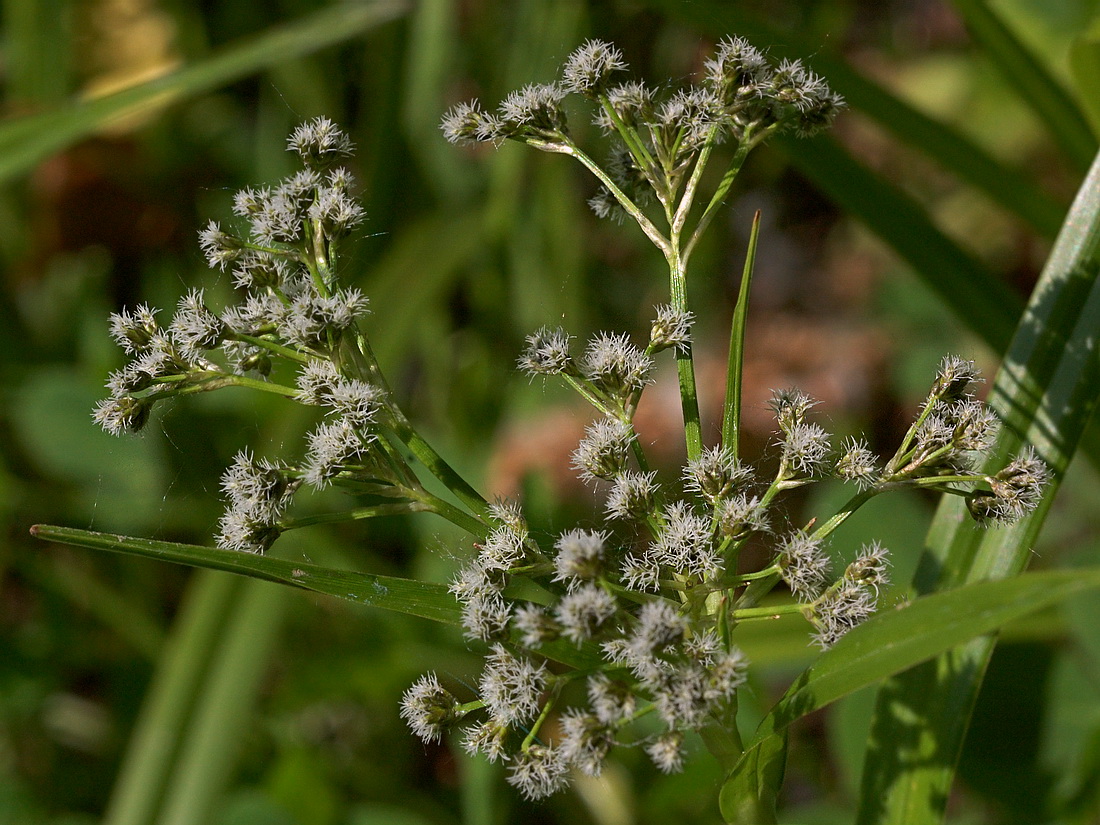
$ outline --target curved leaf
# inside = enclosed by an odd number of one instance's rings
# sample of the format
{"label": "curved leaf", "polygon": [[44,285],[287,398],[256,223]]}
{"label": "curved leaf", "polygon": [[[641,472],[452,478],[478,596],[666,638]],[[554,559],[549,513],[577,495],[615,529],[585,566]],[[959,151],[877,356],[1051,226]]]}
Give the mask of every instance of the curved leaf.
{"label": "curved leaf", "polygon": [[[990,401],[1005,422],[994,449],[991,467],[1030,442],[1054,472],[1038,510],[1012,526],[982,532],[969,527],[957,498],[945,496],[933,523],[913,586],[922,593],[963,583],[1012,576],[1024,569],[1062,477],[1079,443],[1087,449],[1094,445],[1086,428],[1100,400],[1100,265],[1100,157],[1081,187],[993,386]],[[864,766],[859,823],[940,823],[971,714],[994,643],[983,638],[890,681],[880,692],[873,729],[873,743]],[[912,740],[925,749],[919,762],[901,763],[892,743]]]}
{"label": "curved leaf", "polygon": [[179,70],[115,93],[0,124],[0,183],[23,173],[45,158],[96,132],[105,125],[145,107],[166,105],[216,88],[269,67],[346,40],[396,17],[408,10],[403,0],[373,0],[369,2],[337,4],[295,22],[272,28],[257,36],[229,46],[218,53]]}
{"label": "curved leaf", "polygon": [[[782,772],[775,763],[782,756],[785,731],[792,722],[842,697],[928,659],[977,636],[992,632],[1006,623],[1091,588],[1100,587],[1100,569],[1032,573],[1005,580],[973,584],[920,598],[908,605],[879,614],[841,638],[794,682],[774,708],[765,716],[720,794],[723,814],[730,822],[741,822],[739,810],[766,808],[777,791]],[[751,792],[764,795],[750,804],[743,796]]]}
{"label": "curved leaf", "polygon": [[194,567],[225,571],[345,599],[358,603],[454,625],[460,625],[461,610],[444,585],[323,567],[318,565],[195,545],[150,540],[49,525],[36,525],[30,529],[33,536],[49,541],[167,561]]}

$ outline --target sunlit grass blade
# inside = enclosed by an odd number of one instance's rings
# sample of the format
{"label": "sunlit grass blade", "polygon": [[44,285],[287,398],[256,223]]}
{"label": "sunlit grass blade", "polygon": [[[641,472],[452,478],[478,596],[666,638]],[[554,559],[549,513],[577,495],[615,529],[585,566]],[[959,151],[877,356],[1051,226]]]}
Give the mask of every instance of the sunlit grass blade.
{"label": "sunlit grass blade", "polygon": [[[1004,460],[1026,442],[1032,444],[1054,473],[1038,510],[1010,527],[980,531],[971,525],[957,499],[943,501],[932,526],[913,587],[922,593],[962,583],[1014,576],[1026,567],[1039,531],[1066,468],[1100,400],[1100,360],[1097,337],[1100,314],[1100,158],[1083,185],[1041,277],[993,387],[989,401],[1006,421],[992,455],[991,466]],[[864,768],[861,824],[941,822],[969,719],[995,640],[980,639],[886,683],[879,693],[873,740]],[[912,741],[919,760],[892,751],[891,742]]]}
{"label": "sunlit grass blade", "polygon": [[1027,574],[1001,581],[981,582],[920,598],[906,606],[882,612],[844,636],[797,679],[772,710],[764,718],[720,794],[722,810],[728,821],[745,822],[735,816],[748,805],[742,796],[752,790],[774,795],[778,789],[773,783],[783,775],[764,754],[780,754],[781,737],[792,722],[844,696],[937,655],[965,641],[992,632],[1008,622],[1092,588],[1100,587],[1100,568]]}
{"label": "sunlit grass blade", "polygon": [[777,141],[792,163],[840,207],[862,221],[914,268],[917,274],[965,324],[997,352],[1005,351],[1023,308],[1021,301],[979,261],[936,227],[922,207],[907,195],[869,170],[832,139],[820,136],[795,143],[785,140]]}
{"label": "sunlit grass blade", "polygon": [[932,158],[962,181],[985,193],[990,199],[1030,223],[1036,230],[1051,238],[1057,233],[1065,208],[1022,172],[1007,166],[959,131],[926,115],[827,50],[822,52],[820,43],[776,27],[733,4],[711,5],[675,2],[671,0],[648,0],[648,4],[660,8],[674,18],[691,23],[716,38],[734,34],[744,36],[755,42],[774,44],[768,51],[786,58],[814,53],[809,62],[814,70],[824,76],[831,86],[844,96],[848,105],[872,118],[896,138]]}
{"label": "sunlit grass blade", "polygon": [[1014,90],[1024,102],[1034,110],[1039,119],[1048,129],[1067,157],[1081,170],[1087,169],[1097,150],[1097,141],[1085,117],[1068,93],[1043,65],[1003,22],[985,0],[954,0],[953,4],[963,18],[974,37],[1006,80],[1009,87]]}
{"label": "sunlit grass blade", "polygon": [[219,87],[268,67],[349,39],[404,13],[409,5],[401,0],[372,0],[372,2],[343,3],[329,7],[296,22],[273,28],[244,42],[229,46],[220,52],[179,70],[139,85],[102,97],[75,103],[63,108],[17,119],[0,125],[0,182],[26,172],[37,163],[125,116],[150,106],[165,106]]}
{"label": "sunlit grass blade", "polygon": [[345,599],[358,603],[455,625],[460,624],[460,608],[444,585],[328,568],[312,564],[201,546],[165,542],[48,525],[35,525],[31,534],[44,540],[156,559],[196,567],[225,571]]}
{"label": "sunlit grass blade", "polygon": [[743,368],[743,357],[746,322],[751,282],[754,269],[759,232],[761,214],[758,210],[754,216],[749,239],[738,298],[732,321],[727,362],[726,392],[723,412],[722,435],[722,445],[735,456],[739,456]]}

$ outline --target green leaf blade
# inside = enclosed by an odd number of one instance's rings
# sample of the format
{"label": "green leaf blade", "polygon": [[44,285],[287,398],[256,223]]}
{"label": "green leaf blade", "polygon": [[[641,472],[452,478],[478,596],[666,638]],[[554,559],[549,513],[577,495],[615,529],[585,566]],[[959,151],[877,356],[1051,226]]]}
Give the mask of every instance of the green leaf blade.
{"label": "green leaf blade", "polygon": [[[1094,458],[1095,430],[1085,431],[1100,400],[1100,357],[1096,333],[1100,319],[1100,157],[1081,187],[995,381],[989,401],[1006,421],[991,456],[990,468],[1000,466],[1025,443],[1032,443],[1054,473],[1038,509],[1013,526],[981,532],[968,525],[959,501],[943,501],[933,522],[914,587],[919,593],[967,582],[1013,577],[1024,570],[1062,477],[1078,445],[1085,446]],[[860,825],[941,821],[972,710],[994,643],[991,639],[976,640],[923,667],[894,678],[881,689],[874,724],[877,736],[864,765]],[[913,738],[914,734],[934,745],[919,765],[901,765],[891,754],[891,743]]]}
{"label": "green leaf blade", "polygon": [[0,124],[0,183],[29,171],[35,164],[128,115],[151,106],[164,106],[206,92],[288,60],[342,42],[403,14],[409,6],[402,0],[372,0],[371,2],[343,3],[322,10],[300,20],[267,30],[262,34],[227,47],[219,53],[166,75],[103,97],[77,102],[59,109],[28,116]]}
{"label": "green leaf blade", "polygon": [[32,535],[43,540],[161,560],[194,567],[224,571],[344,599],[357,603],[420,617],[447,624],[461,624],[461,610],[445,585],[328,568],[313,564],[208,547],[143,539],[49,525],[36,525],[31,530]]}
{"label": "green leaf blade", "polygon": [[1006,623],[1100,585],[1100,569],[1033,573],[1005,580],[981,582],[919,598],[907,606],[880,613],[843,637],[810,667],[795,682],[763,720],[722,790],[723,812],[741,809],[750,804],[740,797],[754,788],[765,795],[777,793],[776,779],[782,775],[775,765],[786,730],[794,721],[864,687],[901,672],[976,637],[992,633]]}

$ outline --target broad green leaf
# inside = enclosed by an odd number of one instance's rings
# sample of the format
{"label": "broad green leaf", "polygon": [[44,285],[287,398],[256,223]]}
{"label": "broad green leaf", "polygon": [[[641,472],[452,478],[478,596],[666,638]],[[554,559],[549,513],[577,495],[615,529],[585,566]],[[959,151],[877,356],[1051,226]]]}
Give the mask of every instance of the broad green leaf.
{"label": "broad green leaf", "polygon": [[208,547],[121,536],[58,526],[37,525],[30,530],[34,536],[44,540],[168,561],[189,566],[225,571],[345,599],[358,603],[455,625],[460,624],[461,613],[458,605],[444,585],[328,568],[317,565]]}
{"label": "broad green leaf", "polygon": [[784,57],[799,58],[812,54],[809,62],[813,70],[823,75],[834,89],[844,95],[849,106],[866,114],[897,138],[931,157],[961,180],[975,187],[1006,209],[1027,221],[1038,231],[1052,238],[1057,232],[1066,209],[1021,172],[1008,167],[957,130],[924,114],[853,68],[848,62],[821,48],[822,43],[778,28],[733,4],[714,6],[665,0],[648,0],[650,5],[660,8],[674,18],[691,23],[716,38],[731,35],[744,36],[761,45],[767,44],[771,53]]}
{"label": "broad green leaf", "polygon": [[[1033,445],[1055,474],[1037,511],[1012,526],[982,532],[972,527],[957,497],[945,497],[933,523],[914,584],[916,592],[927,592],[963,583],[1014,576],[1024,569],[1060,481],[1100,399],[1100,358],[1097,351],[1100,313],[1100,157],[1080,190],[991,390],[990,402],[1005,421],[989,467],[999,466],[1025,442]],[[995,640],[983,638],[888,682],[880,691],[872,742],[864,768],[860,823],[932,823],[941,821],[970,714]],[[894,742],[918,740],[926,749],[919,764],[902,764],[891,752]]]}
{"label": "broad green leaf", "polygon": [[724,820],[732,825],[773,825],[776,821],[777,796],[784,777],[787,754],[788,736],[785,730],[765,738],[757,745],[747,750],[722,788],[720,795],[720,807]]}
{"label": "broad green leaf", "polygon": [[[774,763],[781,758],[783,734],[792,722],[844,696],[919,663],[972,638],[991,633],[1008,622],[1100,585],[1100,569],[1030,573],[1002,581],[981,582],[920,598],[905,606],[880,613],[842,638],[798,678],[761,723],[720,794],[723,814],[730,822],[749,822],[739,817],[738,811],[772,804],[783,771]],[[763,794],[763,799],[753,804],[744,799],[745,793]],[[891,743],[900,746],[904,738]]]}
{"label": "broad green leaf", "polygon": [[1001,20],[985,0],[954,0],[954,6],[963,18],[975,39],[979,43],[1008,83],[1035,112],[1039,119],[1049,130],[1067,157],[1081,170],[1087,169],[1097,150],[1097,142],[1085,117],[1067,92],[1045,67]]}
{"label": "broad green leaf", "polygon": [[62,108],[13,120],[0,125],[0,183],[25,172],[37,163],[120,119],[151,106],[165,106],[208,91],[288,60],[352,38],[406,12],[408,4],[399,0],[373,0],[335,4],[296,22],[270,29],[246,41],[232,45],[212,56],[153,80],[103,97],[77,102]]}

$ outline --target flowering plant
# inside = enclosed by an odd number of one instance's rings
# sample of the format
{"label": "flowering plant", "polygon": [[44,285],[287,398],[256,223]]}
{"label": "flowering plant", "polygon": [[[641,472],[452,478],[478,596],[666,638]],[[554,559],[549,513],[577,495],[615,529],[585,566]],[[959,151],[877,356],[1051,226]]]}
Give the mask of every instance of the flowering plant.
{"label": "flowering plant", "polygon": [[[485,668],[469,693],[429,672],[407,690],[399,710],[416,735],[434,742],[460,727],[465,749],[508,765],[508,781],[531,799],[563,789],[573,770],[597,776],[615,745],[641,744],[660,771],[680,769],[689,735],[697,731],[712,750],[741,741],[733,715],[749,663],[737,647],[737,626],[785,613],[803,615],[818,646],[829,650],[873,613],[888,579],[888,551],[878,543],[866,544],[839,572],[830,569],[829,536],[860,506],[881,493],[915,487],[961,497],[978,523],[1008,524],[1027,516],[1041,503],[1048,468],[1027,448],[991,471],[985,461],[997,435],[998,417],[974,395],[979,377],[973,363],[948,355],[894,454],[882,461],[858,438],[836,444],[811,415],[816,401],[795,388],[774,392],[776,468],[771,473],[744,463],[740,451],[740,369],[748,291],[757,244],[753,231],[729,349],[726,393],[720,432],[704,434],[699,414],[688,290],[691,254],[725,199],[748,153],[775,132],[809,135],[828,126],[844,101],[798,61],[775,63],[739,37],[721,42],[699,85],[667,92],[616,79],[626,66],[613,45],[591,40],[567,58],[560,81],[513,91],[493,113],[467,102],[446,114],[442,131],[452,143],[513,141],[577,159],[601,185],[590,203],[597,216],[634,221],[669,264],[669,302],[656,307],[644,345],[621,332],[599,332],[578,352],[567,329],[545,327],[533,332],[517,362],[522,370],[569,383],[598,413],[573,455],[573,468],[603,496],[604,523],[547,536],[527,521],[521,502],[490,501],[459,475],[416,429],[395,399],[366,334],[367,297],[346,283],[339,243],[362,219],[350,173],[338,164],[353,151],[349,137],[323,117],[299,127],[287,142],[303,168],[274,186],[238,192],[233,209],[247,228],[229,230],[212,222],[199,236],[211,267],[232,271],[242,302],[215,313],[198,290],[188,293],[165,326],[148,305],[113,315],[111,335],[134,359],[112,377],[94,419],[113,435],[142,429],[156,403],[178,396],[238,386],[278,395],[321,411],[301,458],[274,457],[263,447],[243,448],[221,480],[226,503],[216,542],[223,550],[262,555],[286,532],[322,523],[419,512],[431,512],[468,531],[475,552],[449,584],[469,643],[485,650]],[[633,420],[641,397],[653,381],[655,359],[666,352],[674,359],[684,424],[684,462],[678,472],[666,476],[652,466]],[[854,486],[850,500],[837,513],[790,526],[778,510],[785,492],[834,477]],[[565,104],[570,95],[586,99],[613,145],[609,161],[599,165],[573,138]],[[346,491],[352,506],[319,516],[293,517],[293,500],[304,488]],[[750,570],[741,552],[750,542],[768,548],[766,564]],[[716,182],[707,172],[723,142],[733,148]],[[305,587],[313,574],[302,566],[286,580]],[[760,603],[777,588],[785,588],[794,599]]]}

